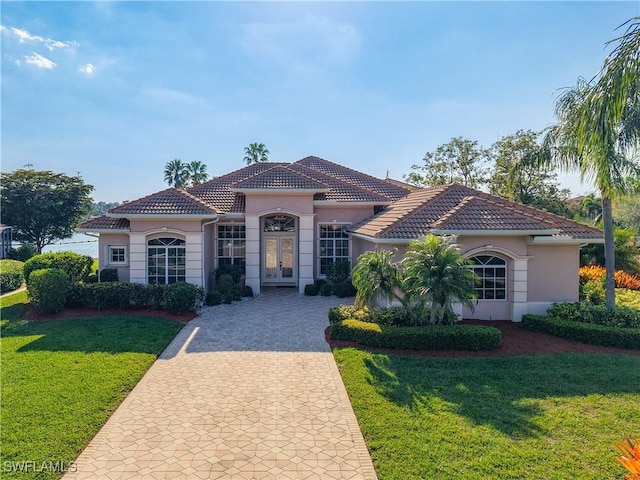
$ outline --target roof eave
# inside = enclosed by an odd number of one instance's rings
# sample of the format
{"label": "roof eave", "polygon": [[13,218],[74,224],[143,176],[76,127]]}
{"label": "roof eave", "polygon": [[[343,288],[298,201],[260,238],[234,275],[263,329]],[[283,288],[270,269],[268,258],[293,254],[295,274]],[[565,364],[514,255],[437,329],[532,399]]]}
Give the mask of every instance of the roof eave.
{"label": "roof eave", "polygon": [[372,237],[367,235],[356,233],[350,233],[350,235],[354,237],[363,239],[370,242],[378,244],[407,244],[416,239],[398,238],[386,238]]}
{"label": "roof eave", "polygon": [[529,240],[529,244],[536,245],[580,245],[593,243],[594,244],[604,244],[604,238],[583,238],[567,236],[534,236]]}
{"label": "roof eave", "polygon": [[386,206],[390,205],[395,202],[387,201],[352,201],[340,200],[342,201],[334,200],[314,200],[314,205],[319,206],[344,206],[348,207],[355,206],[375,206],[382,205]]}
{"label": "roof eave", "polygon": [[106,213],[105,216],[112,218],[141,219],[157,219],[161,218],[182,219],[201,219],[210,218],[214,219],[219,217],[218,213],[204,214],[176,214],[164,213],[142,214],[113,213]]}
{"label": "roof eave", "polygon": [[234,193],[253,194],[278,194],[301,195],[307,195],[319,193],[325,193],[329,192],[329,188],[315,188],[311,189],[297,188],[264,188],[260,189],[252,188],[230,188],[229,190]]}
{"label": "roof eave", "polygon": [[87,232],[96,232],[101,233],[99,232],[112,233],[130,233],[130,229],[112,228],[88,228],[82,227],[80,228],[76,228],[75,231],[80,233]]}
{"label": "roof eave", "polygon": [[463,235],[470,236],[468,235],[481,236],[522,236],[551,235],[556,235],[561,233],[561,230],[557,229],[531,230],[526,229],[518,230],[488,230],[484,229],[480,230],[470,229],[467,230],[463,229],[431,229],[430,232],[436,235],[455,235],[459,236]]}

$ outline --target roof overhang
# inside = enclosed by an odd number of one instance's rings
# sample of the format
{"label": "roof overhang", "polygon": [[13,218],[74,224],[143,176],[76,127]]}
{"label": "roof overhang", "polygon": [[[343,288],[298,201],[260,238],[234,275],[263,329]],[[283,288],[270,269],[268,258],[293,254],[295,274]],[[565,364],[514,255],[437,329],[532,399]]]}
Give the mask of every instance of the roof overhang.
{"label": "roof overhang", "polygon": [[263,195],[280,195],[284,194],[291,195],[313,195],[317,193],[324,193],[329,192],[328,188],[309,189],[295,188],[265,188],[261,189],[251,188],[230,188],[229,191],[236,193],[242,193],[246,195],[258,194]]}
{"label": "roof overhang", "polygon": [[348,233],[353,237],[360,238],[375,244],[398,244],[406,245],[416,239],[396,238],[383,238],[373,237],[361,234],[353,233]]}
{"label": "roof overhang", "polygon": [[386,201],[371,201],[365,202],[361,201],[357,202],[337,201],[333,200],[330,201],[326,200],[314,200],[314,205],[317,206],[343,207],[355,207],[364,206],[371,207],[380,205],[387,206],[392,204],[394,202]]}
{"label": "roof overhang", "polygon": [[81,233],[93,232],[102,233],[100,232],[109,233],[129,233],[131,229],[122,229],[102,228],[76,228],[75,231]]}
{"label": "roof overhang", "polygon": [[105,216],[113,218],[139,219],[161,219],[165,218],[172,219],[198,220],[207,219],[215,219],[219,217],[218,213],[204,214],[128,214],[110,213],[106,213]]}
{"label": "roof overhang", "polygon": [[559,229],[519,230],[484,230],[486,229],[478,230],[466,230],[444,229],[431,229],[430,233],[437,235],[475,236],[527,236],[550,235],[556,235],[562,232]]}
{"label": "roof overhang", "polygon": [[593,243],[596,244],[604,244],[604,238],[578,238],[567,236],[533,236],[528,242],[529,244],[536,245],[581,245]]}

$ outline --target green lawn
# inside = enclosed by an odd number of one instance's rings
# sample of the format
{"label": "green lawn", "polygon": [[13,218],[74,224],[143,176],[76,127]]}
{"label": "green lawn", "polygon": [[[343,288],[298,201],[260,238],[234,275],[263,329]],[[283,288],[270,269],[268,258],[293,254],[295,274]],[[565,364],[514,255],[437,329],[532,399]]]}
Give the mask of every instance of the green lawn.
{"label": "green lawn", "polygon": [[[73,460],[104,423],[111,413],[140,379],[159,354],[182,327],[180,323],[166,320],[128,315],[27,322],[21,320],[27,293],[22,292],[2,299],[1,375],[2,373],[0,420],[1,430],[1,458],[2,478],[57,478],[59,474],[52,472],[33,472],[50,468],[51,462],[66,466]],[[7,471],[21,466],[32,470],[29,474]],[[35,462],[36,468],[25,464],[20,462]]]}
{"label": "green lawn", "polygon": [[613,444],[627,436],[640,436],[640,356],[570,354],[491,358],[430,358],[373,353],[350,348],[337,348],[334,353],[377,471],[380,480],[452,479],[623,479],[625,470],[613,459],[617,452]]}

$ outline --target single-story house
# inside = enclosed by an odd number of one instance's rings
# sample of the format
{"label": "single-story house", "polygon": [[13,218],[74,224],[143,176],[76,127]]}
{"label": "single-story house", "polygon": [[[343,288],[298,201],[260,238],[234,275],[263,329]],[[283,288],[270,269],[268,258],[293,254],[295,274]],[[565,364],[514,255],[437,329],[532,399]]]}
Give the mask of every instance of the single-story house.
{"label": "single-story house", "polygon": [[239,265],[245,269],[245,282],[257,293],[267,286],[294,286],[302,292],[306,285],[325,275],[327,267],[337,260],[346,259],[353,265],[362,253],[374,248],[397,249],[400,259],[411,240],[418,239],[430,233],[454,236],[464,255],[473,261],[473,269],[482,279],[474,312],[460,312],[467,318],[520,320],[524,313],[543,312],[553,302],[578,300],[579,245],[603,242],[601,230],[456,184],[427,189],[418,188],[398,181],[376,178],[312,155],[293,163],[270,162],[253,164],[188,189],[170,188],[114,208],[104,215],[80,224],[78,231],[99,233],[99,268],[116,268],[122,281],[145,283],[169,283],[182,280],[208,288],[212,271],[220,265]]}

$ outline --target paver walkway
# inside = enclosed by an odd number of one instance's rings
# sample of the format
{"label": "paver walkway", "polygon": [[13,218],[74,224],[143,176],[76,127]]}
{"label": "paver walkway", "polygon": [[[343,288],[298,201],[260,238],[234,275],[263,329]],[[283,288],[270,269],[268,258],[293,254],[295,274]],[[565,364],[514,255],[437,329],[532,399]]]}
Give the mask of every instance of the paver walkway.
{"label": "paver walkway", "polygon": [[288,289],[275,289],[246,302],[206,310],[179,333],[76,461],[77,471],[67,473],[63,479],[124,479],[135,478],[164,479],[377,479],[333,356],[324,340],[327,309],[342,302],[334,298],[304,297]]}

